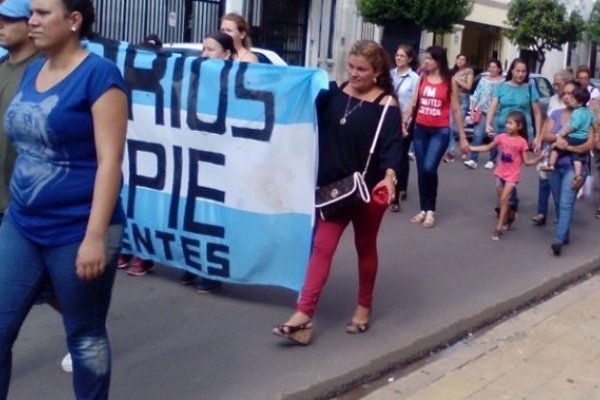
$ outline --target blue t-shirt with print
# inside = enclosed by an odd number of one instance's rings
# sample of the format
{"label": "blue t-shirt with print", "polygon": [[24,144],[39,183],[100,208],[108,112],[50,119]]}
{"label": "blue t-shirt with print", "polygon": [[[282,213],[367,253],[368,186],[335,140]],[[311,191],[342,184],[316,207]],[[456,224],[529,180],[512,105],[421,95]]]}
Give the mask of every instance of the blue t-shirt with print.
{"label": "blue t-shirt with print", "polygon": [[585,140],[588,138],[589,128],[594,122],[594,116],[592,112],[589,108],[585,106],[581,106],[573,110],[569,122],[569,126],[575,130],[568,135],[570,137],[574,139]]}
{"label": "blue t-shirt with print", "polygon": [[[108,90],[113,87],[125,91],[125,83],[118,68],[110,61],[94,54],[88,54],[84,60],[62,80],[44,92],[39,92],[35,86],[35,81],[47,58],[43,57],[33,62],[26,70],[16,94],[5,115],[5,128],[18,153],[11,182],[12,201],[7,212],[20,231],[31,240],[42,245],[63,245],[83,240],[91,208],[95,178],[98,165],[94,137],[93,119],[91,109],[94,103]],[[122,223],[125,217],[119,198],[110,223]]]}
{"label": "blue t-shirt with print", "polygon": [[494,87],[492,97],[498,99],[498,106],[496,114],[496,131],[500,133],[505,131],[505,125],[508,114],[513,111],[518,111],[522,112],[526,119],[527,123],[527,129],[530,140],[533,138],[534,128],[531,116],[531,104],[538,101],[540,97],[538,92],[534,85],[527,84],[515,85],[506,81],[499,84]]}

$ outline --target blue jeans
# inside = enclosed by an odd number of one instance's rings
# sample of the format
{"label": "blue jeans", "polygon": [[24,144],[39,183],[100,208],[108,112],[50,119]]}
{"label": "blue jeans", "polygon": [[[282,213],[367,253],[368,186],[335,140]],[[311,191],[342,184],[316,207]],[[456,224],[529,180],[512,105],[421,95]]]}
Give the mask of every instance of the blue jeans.
{"label": "blue jeans", "polygon": [[[451,111],[450,116],[451,125],[450,132],[450,137],[449,144],[447,150],[448,153],[455,153],[456,149],[456,143],[458,136],[458,130],[456,124],[454,120],[454,116]],[[469,110],[470,104],[470,94],[459,94],[459,106],[461,118],[462,118],[464,124],[464,119],[467,114]]]}
{"label": "blue jeans", "polygon": [[120,248],[123,230],[122,224],[109,227],[106,239],[106,271],[102,276],[92,281],[83,281],[76,274],[75,262],[80,242],[59,246],[41,246],[24,237],[16,228],[8,214],[0,227],[0,292],[0,399],[6,398],[10,381],[12,354],[12,346],[27,315],[41,291],[49,281],[52,283],[60,308],[67,337],[67,346],[73,361],[73,384],[76,399],[108,399],[111,364],[110,347],[106,329],[106,321]]}
{"label": "blue jeans", "polygon": [[549,179],[541,179],[540,177],[538,187],[538,198],[537,213],[545,216],[543,217],[547,217],[548,211],[548,207],[549,199],[551,191],[550,186]]}
{"label": "blue jeans", "polygon": [[[474,146],[478,146],[482,144],[486,135],[485,129],[486,125],[486,114],[482,113],[480,121],[474,125],[473,131],[472,144]],[[471,152],[470,159],[473,161],[478,162],[479,152]],[[494,161],[491,155],[492,154],[490,151],[490,160]]]}
{"label": "blue jeans", "polygon": [[418,176],[418,185],[421,211],[435,211],[436,207],[436,202],[438,182],[438,175],[437,170],[445,151],[448,147],[448,143],[450,139],[450,128],[431,128],[416,124],[414,131],[414,139],[413,143],[416,160]]}
{"label": "blue jeans", "polygon": [[[570,227],[572,220],[575,204],[577,192],[571,188],[572,181],[575,175],[573,168],[569,168],[559,167],[549,174],[549,182],[552,195],[556,204],[557,216],[558,221],[556,225],[554,243],[560,244],[564,244],[569,236]],[[587,174],[584,168],[582,172]]]}

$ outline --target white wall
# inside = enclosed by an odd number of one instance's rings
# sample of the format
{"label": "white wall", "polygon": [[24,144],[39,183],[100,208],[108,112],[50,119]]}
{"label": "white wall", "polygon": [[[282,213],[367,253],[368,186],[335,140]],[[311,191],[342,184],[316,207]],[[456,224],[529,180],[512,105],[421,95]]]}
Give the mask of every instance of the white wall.
{"label": "white wall", "polygon": [[225,13],[230,13],[234,12],[240,14],[242,14],[244,0],[227,0],[225,4]]}

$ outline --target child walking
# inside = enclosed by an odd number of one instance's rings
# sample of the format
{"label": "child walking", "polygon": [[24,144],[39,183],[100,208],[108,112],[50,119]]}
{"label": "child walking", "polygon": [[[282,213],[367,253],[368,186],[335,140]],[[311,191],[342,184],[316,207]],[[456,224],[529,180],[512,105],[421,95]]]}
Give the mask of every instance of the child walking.
{"label": "child walking", "polygon": [[487,152],[497,147],[499,151],[499,155],[497,165],[495,171],[498,202],[500,210],[496,227],[492,236],[492,240],[501,240],[504,231],[508,230],[514,218],[514,211],[509,209],[509,200],[519,181],[521,172],[521,164],[534,165],[542,158],[541,154],[532,158],[528,157],[527,127],[525,117],[520,111],[511,111],[507,117],[505,126],[506,132],[497,135],[493,141],[486,145],[474,146],[470,146],[470,151]]}
{"label": "child walking", "polygon": [[[568,123],[564,125],[557,135],[565,139],[570,146],[577,146],[587,142],[589,129],[595,121],[593,113],[586,105],[590,98],[590,95],[586,87],[577,87],[573,93],[573,98],[576,103]],[[573,190],[579,190],[583,184],[585,180],[582,174],[583,165],[589,157],[588,153],[582,154],[573,152],[569,152],[565,150],[559,150],[554,144],[550,153],[548,165],[543,169],[549,171],[553,171],[557,160],[560,156],[567,155],[572,159],[575,174],[571,186]]]}

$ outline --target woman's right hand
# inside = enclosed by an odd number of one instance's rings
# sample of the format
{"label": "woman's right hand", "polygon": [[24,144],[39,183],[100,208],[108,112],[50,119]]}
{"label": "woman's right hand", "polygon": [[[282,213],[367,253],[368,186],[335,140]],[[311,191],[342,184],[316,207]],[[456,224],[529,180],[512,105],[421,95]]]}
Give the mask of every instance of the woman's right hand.
{"label": "woman's right hand", "polygon": [[486,125],[486,134],[489,136],[493,136],[494,134],[494,128],[490,125]]}

